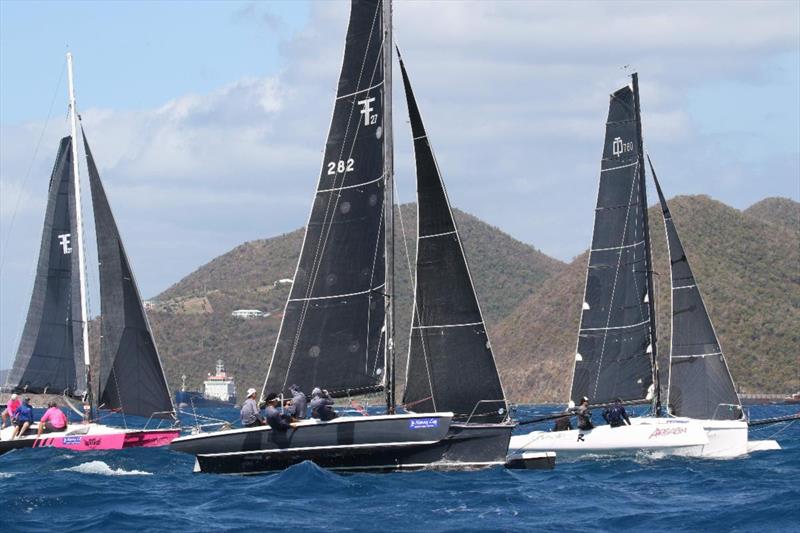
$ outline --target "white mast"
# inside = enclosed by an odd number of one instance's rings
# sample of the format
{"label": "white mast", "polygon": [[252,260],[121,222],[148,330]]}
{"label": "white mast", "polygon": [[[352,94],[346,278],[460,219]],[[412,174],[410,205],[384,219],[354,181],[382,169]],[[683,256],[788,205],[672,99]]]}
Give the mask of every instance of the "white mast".
{"label": "white mast", "polygon": [[85,267],[80,182],[79,169],[77,125],[78,117],[77,113],[73,79],[73,62],[71,52],[67,52],[68,87],[72,144],[73,174],[75,194],[76,228],[75,228],[78,259],[80,306],[81,337],[87,381],[86,385],[88,393],[90,391],[89,372],[90,363],[87,312],[85,288]]}

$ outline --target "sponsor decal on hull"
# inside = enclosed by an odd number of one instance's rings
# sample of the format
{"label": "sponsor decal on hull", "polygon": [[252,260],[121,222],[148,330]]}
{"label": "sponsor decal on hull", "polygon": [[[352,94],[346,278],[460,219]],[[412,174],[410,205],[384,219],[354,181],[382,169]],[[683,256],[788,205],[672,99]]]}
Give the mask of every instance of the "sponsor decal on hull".
{"label": "sponsor decal on hull", "polygon": [[665,436],[676,435],[684,434],[688,432],[687,427],[670,427],[668,428],[656,428],[651,434],[648,438],[649,439],[657,438]]}
{"label": "sponsor decal on hull", "polygon": [[416,429],[426,429],[437,428],[439,422],[438,418],[417,418],[409,420],[409,429],[415,430]]}

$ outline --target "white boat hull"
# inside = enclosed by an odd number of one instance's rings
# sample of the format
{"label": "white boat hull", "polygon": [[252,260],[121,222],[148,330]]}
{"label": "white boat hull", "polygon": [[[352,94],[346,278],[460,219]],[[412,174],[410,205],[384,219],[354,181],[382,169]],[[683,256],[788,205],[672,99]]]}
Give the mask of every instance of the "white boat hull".
{"label": "white boat hull", "polygon": [[673,453],[678,450],[701,447],[708,444],[708,437],[701,423],[683,418],[663,418],[642,417],[631,419],[632,425],[613,428],[607,425],[597,427],[588,431],[578,430],[556,431],[535,431],[527,434],[512,436],[509,448],[509,453],[519,453],[529,451],[554,451],[560,456],[577,456],[589,454],[635,454],[639,452],[658,452]]}
{"label": "white boat hull", "polygon": [[753,452],[773,450],[781,450],[780,446],[775,440],[753,441],[748,441],[748,425],[746,421],[740,420],[694,420],[694,422],[701,423],[708,437],[708,443],[701,446],[680,450],[676,454],[681,456],[720,459],[741,457]]}

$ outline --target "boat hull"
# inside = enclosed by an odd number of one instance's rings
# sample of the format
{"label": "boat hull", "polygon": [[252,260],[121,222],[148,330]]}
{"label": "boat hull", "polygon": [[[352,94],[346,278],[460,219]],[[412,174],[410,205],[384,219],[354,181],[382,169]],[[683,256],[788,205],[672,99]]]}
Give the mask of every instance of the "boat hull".
{"label": "boat hull", "polygon": [[171,449],[196,455],[195,471],[213,473],[227,473],[250,474],[280,470],[304,461],[311,461],[324,468],[346,471],[388,471],[417,469],[431,467],[446,469],[478,468],[504,464],[508,443],[513,426],[506,424],[451,424],[452,414],[432,413],[434,414],[361,417],[341,417],[329,422],[305,421],[285,432],[272,431],[269,427],[246,428],[184,437],[172,442]]}
{"label": "boat hull", "polygon": [[136,447],[158,447],[167,445],[180,435],[180,430],[172,428],[162,429],[123,429],[93,423],[84,425],[72,425],[64,432],[56,432],[46,433],[37,438],[36,434],[37,424],[32,425],[23,437],[11,440],[13,428],[7,428],[0,432],[0,455],[13,449],[34,448],[60,448],[78,451],[117,450]]}
{"label": "boat hull", "polygon": [[742,457],[752,452],[774,450],[781,450],[780,446],[775,440],[753,441],[748,441],[748,425],[746,421],[742,420],[695,420],[701,424],[706,432],[709,441],[705,445],[688,448],[678,451],[677,455],[700,458],[723,459]]}
{"label": "boat hull", "polygon": [[600,426],[588,431],[578,430],[556,431],[536,431],[526,434],[512,436],[509,446],[510,453],[555,451],[559,456],[573,457],[584,455],[630,455],[642,452],[661,452],[670,454],[682,449],[696,448],[708,444],[708,437],[702,425],[698,422],[680,418],[662,418],[642,417],[631,419],[632,425],[614,428],[607,426]]}

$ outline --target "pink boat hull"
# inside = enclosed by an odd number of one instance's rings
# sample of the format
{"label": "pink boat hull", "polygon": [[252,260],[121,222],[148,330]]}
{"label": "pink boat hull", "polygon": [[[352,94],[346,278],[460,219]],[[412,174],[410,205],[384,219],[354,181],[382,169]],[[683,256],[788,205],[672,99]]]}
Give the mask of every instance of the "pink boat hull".
{"label": "pink boat hull", "polygon": [[166,429],[140,430],[121,430],[114,428],[108,428],[108,431],[92,431],[85,434],[79,434],[52,436],[45,434],[38,438],[25,438],[8,442],[0,442],[0,453],[16,448],[40,448],[49,447],[67,449],[75,451],[90,451],[117,450],[138,447],[158,447],[165,446],[180,435],[180,430],[171,428]]}

